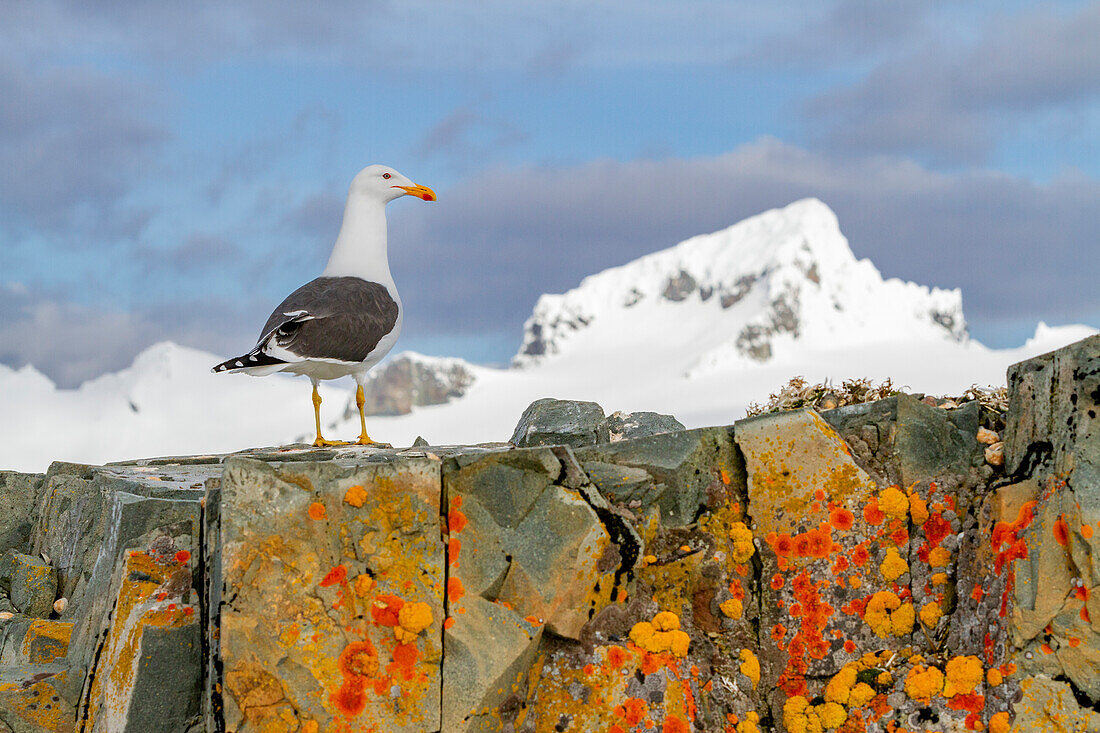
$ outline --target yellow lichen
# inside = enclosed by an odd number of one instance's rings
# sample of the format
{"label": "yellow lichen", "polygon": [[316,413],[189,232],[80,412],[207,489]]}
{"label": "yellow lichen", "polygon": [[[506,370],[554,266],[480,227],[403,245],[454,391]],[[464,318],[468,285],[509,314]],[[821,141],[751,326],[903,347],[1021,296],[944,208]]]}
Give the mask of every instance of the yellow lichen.
{"label": "yellow lichen", "polygon": [[1009,718],[1009,713],[1003,711],[993,714],[989,720],[988,733],[1009,733],[1011,726]]}
{"label": "yellow lichen", "polygon": [[354,507],[358,508],[362,507],[367,497],[367,493],[362,485],[354,485],[347,489],[344,496],[344,502]]}
{"label": "yellow lichen", "polygon": [[431,625],[433,618],[430,606],[423,602],[404,603],[398,614],[398,621],[399,625],[394,627],[394,635],[400,643],[411,643],[419,633]]}
{"label": "yellow lichen", "polygon": [[784,704],[783,713],[783,721],[786,728],[789,733],[807,733],[808,729],[808,721],[806,713],[809,707],[809,701],[803,696],[796,695],[788,698]]}
{"label": "yellow lichen", "polygon": [[834,729],[839,727],[844,723],[847,718],[848,714],[844,707],[837,703],[833,702],[827,702],[821,705],[814,706],[822,725],[828,729]]}
{"label": "yellow lichen", "polygon": [[730,538],[732,542],[731,549],[731,556],[734,562],[739,564],[747,562],[755,552],[755,547],[753,541],[753,532],[742,522],[734,522],[731,526],[729,533]]}
{"label": "yellow lichen", "polygon": [[891,582],[896,580],[902,575],[909,571],[908,563],[901,557],[896,548],[890,547],[885,558],[879,566],[880,572],[885,579]]}
{"label": "yellow lichen", "polygon": [[933,567],[944,567],[949,564],[951,557],[950,551],[940,545],[930,551],[928,557],[928,564]]}
{"label": "yellow lichen", "polygon": [[654,554],[644,555],[643,560],[645,564],[649,565],[653,564],[657,562],[657,558]]}
{"label": "yellow lichen", "polygon": [[895,486],[890,486],[883,490],[878,496],[878,501],[879,509],[885,514],[890,517],[898,519],[904,518],[908,513],[910,504],[907,495]]}
{"label": "yellow lichen", "polygon": [[952,697],[957,694],[970,694],[980,684],[984,676],[983,666],[980,659],[975,656],[960,656],[950,659],[945,668],[946,677],[943,693],[945,697]]}
{"label": "yellow lichen", "polygon": [[1003,674],[998,668],[990,668],[986,673],[986,682],[991,686],[997,686],[1003,683]]}
{"label": "yellow lichen", "polygon": [[746,715],[744,720],[738,722],[736,729],[736,733],[760,733],[759,724],[759,715],[754,711],[749,711]]}
{"label": "yellow lichen", "polygon": [[909,493],[908,495],[910,510],[910,516],[914,524],[921,526],[929,519],[930,515],[927,508],[927,502],[916,493]]}
{"label": "yellow lichen", "polygon": [[632,628],[628,637],[638,646],[648,652],[655,653],[669,652],[678,657],[686,656],[690,643],[690,637],[684,632],[679,629],[679,618],[671,612],[660,612],[654,618],[653,622],[638,622]]}
{"label": "yellow lichen", "polygon": [[361,598],[367,595],[375,586],[375,581],[369,574],[360,574],[355,578],[354,585],[354,590],[356,595]]}
{"label": "yellow lichen", "polygon": [[864,620],[878,637],[884,638],[890,635],[901,636],[911,633],[915,620],[915,611],[913,605],[908,602],[903,604],[897,595],[890,591],[881,591],[874,594],[868,603],[864,615]]}
{"label": "yellow lichen", "polygon": [[675,630],[680,628],[680,618],[675,614],[668,611],[664,611],[656,614],[653,619],[652,624],[657,631],[665,632]]}
{"label": "yellow lichen", "polygon": [[921,621],[927,628],[935,628],[943,614],[943,611],[939,603],[933,601],[925,604],[921,608],[919,615]]}
{"label": "yellow lichen", "polygon": [[910,699],[928,701],[934,696],[940,693],[944,684],[944,675],[937,667],[925,667],[921,665],[917,665],[910,670],[905,681],[905,690]]}
{"label": "yellow lichen", "polygon": [[719,604],[719,607],[723,614],[732,619],[737,620],[741,618],[743,614],[743,605],[741,600],[732,598]]}
{"label": "yellow lichen", "polygon": [[748,677],[752,682],[754,690],[759,682],[761,672],[759,660],[751,650],[747,649],[741,649],[740,656],[742,662],[739,668],[741,673]]}
{"label": "yellow lichen", "polygon": [[875,678],[876,684],[883,686],[889,686],[893,684],[893,678],[892,674],[888,671],[883,671],[877,675],[876,680]]}
{"label": "yellow lichen", "polygon": [[852,689],[856,683],[858,670],[856,664],[848,664],[834,675],[826,685],[823,694],[824,699],[829,702],[834,702],[847,705]]}
{"label": "yellow lichen", "polygon": [[949,579],[947,574],[940,572],[941,573],[936,573],[931,576],[930,581],[933,586],[938,586],[947,584]]}
{"label": "yellow lichen", "polygon": [[[861,682],[852,687],[847,703],[849,709],[861,707],[867,704],[876,694],[875,690],[868,684]],[[885,672],[881,674],[889,674]]]}

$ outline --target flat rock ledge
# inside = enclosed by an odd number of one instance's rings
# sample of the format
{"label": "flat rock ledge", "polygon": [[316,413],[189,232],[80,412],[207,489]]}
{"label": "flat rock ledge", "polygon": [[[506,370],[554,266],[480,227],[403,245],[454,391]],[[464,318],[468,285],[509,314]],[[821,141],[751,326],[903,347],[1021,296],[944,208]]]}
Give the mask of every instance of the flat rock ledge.
{"label": "flat rock ledge", "polygon": [[93,466],[55,463],[44,476],[0,471],[0,733],[49,731],[524,732],[722,732],[1100,730],[1100,336],[1011,367],[1008,377],[1011,403],[1003,436],[990,433],[976,402],[942,410],[905,395],[819,413],[809,409],[764,415],[727,426],[609,439],[595,429],[589,445],[572,426],[570,444],[315,449],[298,446]]}

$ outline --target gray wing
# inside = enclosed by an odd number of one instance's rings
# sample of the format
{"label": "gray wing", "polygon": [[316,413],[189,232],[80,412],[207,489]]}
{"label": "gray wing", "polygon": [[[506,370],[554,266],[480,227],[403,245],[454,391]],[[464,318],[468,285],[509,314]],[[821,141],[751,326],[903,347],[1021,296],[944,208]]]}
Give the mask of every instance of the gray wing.
{"label": "gray wing", "polygon": [[354,362],[364,361],[382,338],[394,329],[400,308],[384,285],[354,277],[320,277],[298,288],[275,309],[264,327],[257,344],[269,354],[273,345],[302,358],[320,358]]}

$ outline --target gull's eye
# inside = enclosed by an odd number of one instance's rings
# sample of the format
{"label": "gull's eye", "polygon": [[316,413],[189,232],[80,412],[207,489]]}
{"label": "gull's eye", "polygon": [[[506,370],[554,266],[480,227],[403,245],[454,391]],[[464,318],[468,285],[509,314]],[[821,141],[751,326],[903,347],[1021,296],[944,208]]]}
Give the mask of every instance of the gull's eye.
{"label": "gull's eye", "polygon": [[382,176],[385,179],[389,179],[391,178],[391,174],[387,172],[388,173],[383,173]]}

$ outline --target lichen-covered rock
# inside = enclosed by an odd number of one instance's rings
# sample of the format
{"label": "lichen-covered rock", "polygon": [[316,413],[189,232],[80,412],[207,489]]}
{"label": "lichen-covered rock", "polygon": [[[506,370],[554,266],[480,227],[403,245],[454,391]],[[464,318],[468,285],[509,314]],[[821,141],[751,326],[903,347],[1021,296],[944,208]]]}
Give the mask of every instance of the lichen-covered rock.
{"label": "lichen-covered rock", "polygon": [[440,519],[440,460],[413,457],[394,463],[368,463],[347,467],[332,462],[273,465],[242,457],[228,460],[220,489],[220,580],[217,594],[220,665],[223,671],[222,712],[226,731],[322,729],[413,731],[437,730],[440,725],[440,672],[445,568]]}
{"label": "lichen-covered rock", "polygon": [[[168,457],[103,467],[55,463],[43,478],[0,473],[0,507],[34,504],[29,513],[0,526],[16,543],[0,552],[0,733],[52,731],[438,731],[757,733],[942,731],[1093,730],[1100,694],[1100,485],[1096,482],[1100,339],[1090,339],[1013,368],[1004,467],[991,464],[984,453],[1003,426],[971,402],[924,401],[902,394],[867,404],[772,414],[726,427],[665,432],[607,442],[602,409],[529,449],[504,444],[399,450],[362,447],[256,449],[237,456]],[[56,569],[56,592],[42,592],[35,619],[8,605],[7,592],[28,610],[28,569]]]}
{"label": "lichen-covered rock", "polygon": [[34,507],[43,482],[43,476],[39,474],[26,474],[8,471],[0,471],[0,552],[13,548],[23,553],[29,549],[30,534],[33,525]]}
{"label": "lichen-covered rock", "polygon": [[609,442],[608,425],[602,408],[594,402],[545,398],[531,403],[522,414],[510,440],[513,445],[520,447],[563,445],[577,447]]}
{"label": "lichen-covered rock", "polygon": [[10,597],[13,604],[19,612],[32,617],[45,618],[52,612],[52,607],[57,595],[57,572],[51,565],[40,558],[22,554],[16,554],[11,559]]}
{"label": "lichen-covered rock", "polygon": [[615,443],[620,440],[685,430],[685,426],[672,416],[653,412],[640,411],[631,413],[614,412],[606,418],[610,440]]}

